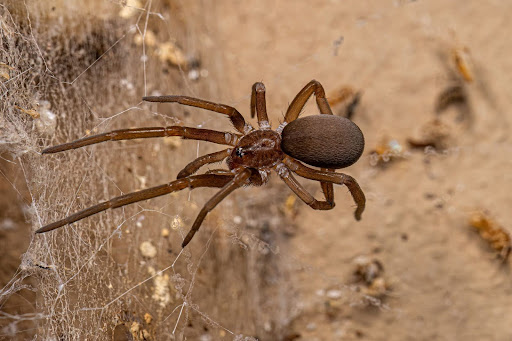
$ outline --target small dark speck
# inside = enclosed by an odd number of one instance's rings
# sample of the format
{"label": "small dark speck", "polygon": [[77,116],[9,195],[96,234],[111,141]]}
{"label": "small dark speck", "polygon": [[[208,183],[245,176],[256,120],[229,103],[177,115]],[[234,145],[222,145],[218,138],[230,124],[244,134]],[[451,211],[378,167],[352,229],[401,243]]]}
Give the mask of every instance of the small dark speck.
{"label": "small dark speck", "polygon": [[402,233],[401,235],[401,239],[404,241],[407,241],[408,239],[408,235],[406,233]]}
{"label": "small dark speck", "polygon": [[394,202],[393,199],[389,199],[385,201],[385,205],[387,206],[391,206]]}
{"label": "small dark speck", "polygon": [[344,38],[345,37],[341,36],[339,38],[334,41],[333,42],[333,55],[336,56],[338,55],[338,52],[339,48],[342,44],[344,40]]}
{"label": "small dark speck", "polygon": [[285,336],[284,336],[283,340],[286,341],[293,341],[297,339],[301,338],[301,334],[296,332],[293,332],[289,334]]}
{"label": "small dark speck", "polygon": [[425,194],[424,192],[424,198],[428,200],[431,200],[435,198],[436,196],[435,194],[430,192],[426,192]]}
{"label": "small dark speck", "polygon": [[142,160],[143,158],[143,156],[142,155],[138,155],[137,158],[138,160]]}
{"label": "small dark speck", "polygon": [[369,233],[368,232],[366,236],[369,240],[373,240],[377,239],[377,235],[375,233],[371,232],[370,232]]}

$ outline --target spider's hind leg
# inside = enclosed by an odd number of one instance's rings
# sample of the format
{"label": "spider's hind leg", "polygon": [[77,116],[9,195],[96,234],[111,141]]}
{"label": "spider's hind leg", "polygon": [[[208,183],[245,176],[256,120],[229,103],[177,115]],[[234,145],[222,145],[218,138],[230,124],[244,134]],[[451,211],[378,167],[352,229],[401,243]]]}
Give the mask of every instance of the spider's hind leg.
{"label": "spider's hind leg", "polygon": [[347,186],[357,206],[356,210],[354,213],[356,220],[360,220],[365,207],[366,201],[365,195],[355,179],[348,175],[340,173],[318,170],[305,166],[300,162],[286,156],[283,162],[293,172],[302,177],[309,179],[314,180]]}
{"label": "spider's hind leg", "polygon": [[[333,115],[332,111],[326,97],[324,88],[319,81],[312,80],[298,93],[289,106],[284,120],[284,124],[288,124],[298,118],[306,103],[314,93],[318,108],[321,114]],[[332,183],[325,182],[321,182],[321,187],[327,201],[334,203],[334,191]],[[334,172],[334,169],[322,169],[322,171],[329,171]]]}
{"label": "spider's hind leg", "polygon": [[[333,184],[328,182],[321,182],[321,185],[322,191],[327,202],[329,202],[333,204],[334,206],[334,191]],[[322,168],[321,171],[328,171],[333,172],[336,170],[332,169],[326,169]]]}
{"label": "spider's hind leg", "polygon": [[276,165],[275,169],[280,177],[286,184],[300,199],[311,207],[316,210],[328,210],[333,209],[335,205],[333,197],[331,201],[326,201],[316,200],[313,195],[308,192],[292,175],[290,170],[283,163]]}

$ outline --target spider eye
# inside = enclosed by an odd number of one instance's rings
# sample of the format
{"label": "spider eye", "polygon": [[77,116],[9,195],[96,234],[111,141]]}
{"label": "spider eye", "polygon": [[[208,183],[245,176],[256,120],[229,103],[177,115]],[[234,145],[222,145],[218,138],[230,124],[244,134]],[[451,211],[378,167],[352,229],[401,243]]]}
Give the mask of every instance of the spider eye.
{"label": "spider eye", "polygon": [[236,148],[235,152],[238,157],[243,157],[244,153],[241,147],[237,148]]}

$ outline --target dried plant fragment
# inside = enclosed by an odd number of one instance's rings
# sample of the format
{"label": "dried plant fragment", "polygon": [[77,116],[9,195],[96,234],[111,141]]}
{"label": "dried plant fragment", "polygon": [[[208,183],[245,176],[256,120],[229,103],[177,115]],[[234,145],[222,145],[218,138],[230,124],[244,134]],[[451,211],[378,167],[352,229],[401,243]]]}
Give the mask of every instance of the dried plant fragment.
{"label": "dried plant fragment", "polygon": [[193,56],[188,56],[176,42],[170,41],[160,42],[152,31],[146,30],[144,37],[140,34],[135,35],[134,42],[138,45],[144,44],[152,49],[160,60],[161,62],[181,69],[188,72],[189,79],[193,80],[197,80],[201,77],[207,77],[209,71],[205,70],[199,70],[200,64],[199,59]]}
{"label": "dried plant fragment", "polygon": [[360,256],[354,260],[355,268],[354,274],[355,278],[355,282],[358,286],[359,290],[365,295],[380,299],[384,297],[390,291],[391,287],[389,281],[384,278],[384,268],[381,262],[376,259],[364,256]]}
{"label": "dried plant fragment", "polygon": [[383,165],[397,158],[405,158],[404,150],[403,146],[395,139],[391,139],[387,137],[383,137],[374,149],[370,153],[370,163],[372,166]]}
{"label": "dried plant fragment", "polygon": [[158,42],[156,36],[152,31],[148,30],[149,31],[146,31],[144,36],[137,34],[135,37],[135,43],[140,46],[144,44],[143,43],[147,46],[151,47],[155,47],[156,46]]}
{"label": "dried plant fragment", "polygon": [[294,195],[290,194],[286,199],[284,204],[283,207],[283,212],[286,217],[292,219],[296,217],[298,212],[297,201],[297,197]]}
{"label": "dried plant fragment", "polygon": [[437,98],[435,108],[436,112],[439,113],[445,110],[449,107],[456,104],[467,104],[468,100],[467,101],[467,96],[465,88],[462,84],[457,84],[446,87],[446,89],[441,92]]}
{"label": "dried plant fragment", "polygon": [[452,54],[453,61],[458,72],[463,78],[467,82],[473,82],[474,78],[472,70],[473,69],[471,60],[468,47],[463,46],[465,47],[461,47],[453,49]]}
{"label": "dried plant fragment", "polygon": [[172,136],[168,137],[165,137],[163,140],[164,144],[168,146],[173,150],[179,148],[182,144],[182,138],[177,136]]}
{"label": "dried plant fragment", "polygon": [[152,321],[152,316],[146,312],[143,319],[135,313],[131,313],[127,311],[123,311],[115,321],[116,325],[113,331],[113,335],[112,339],[118,341],[147,341],[154,340],[154,328],[150,325]]}
{"label": "dried plant fragment", "polygon": [[438,119],[435,119],[431,121],[426,123],[422,128],[422,137],[418,139],[412,138],[408,138],[407,142],[411,148],[422,148],[431,147],[437,150],[439,150],[447,148],[450,137],[450,130],[448,126],[444,124]]}
{"label": "dried plant fragment", "polygon": [[5,80],[9,80],[10,78],[10,71],[14,68],[4,63],[0,62],[0,77],[4,78]]}
{"label": "dried plant fragment", "polygon": [[328,101],[331,106],[337,115],[345,117],[349,119],[352,118],[359,103],[362,95],[362,91],[355,90],[352,86],[343,86],[332,92],[328,97]]}
{"label": "dried plant fragment", "polygon": [[139,248],[143,257],[150,259],[155,257],[157,253],[156,247],[149,241],[145,241],[143,242],[142,242]]}
{"label": "dried plant fragment", "polygon": [[148,313],[145,313],[144,318],[145,321],[148,325],[151,324],[151,323],[153,319],[152,315]]}
{"label": "dried plant fragment", "polygon": [[478,211],[471,214],[469,223],[473,228],[477,229],[480,235],[494,250],[498,252],[500,258],[505,262],[508,258],[512,247],[510,234],[500,225],[496,221],[490,217],[488,213],[484,211]]}
{"label": "dried plant fragment", "polygon": [[160,307],[164,308],[173,302],[171,295],[171,291],[170,280],[169,275],[165,274],[159,274],[154,277],[154,283],[152,299],[158,302]]}
{"label": "dried plant fragment", "polygon": [[40,113],[33,109],[24,109],[18,106],[15,106],[15,108],[26,114],[30,116],[34,119],[38,119],[40,117]]}
{"label": "dried plant fragment", "polygon": [[181,67],[188,70],[189,65],[189,61],[182,49],[172,42],[167,42],[165,43],[161,43],[158,48],[157,53],[161,61],[169,63],[172,65]]}
{"label": "dried plant fragment", "polygon": [[141,10],[143,10],[141,1],[139,0],[126,0],[123,5],[124,5],[122,9],[120,10],[119,15],[121,17],[125,19],[131,18],[140,13]]}
{"label": "dried plant fragment", "polygon": [[55,114],[50,110],[51,106],[50,102],[44,100],[39,102],[38,107],[38,112],[40,115],[39,119],[35,121],[36,128],[39,133],[48,136],[53,136],[57,125],[57,118]]}

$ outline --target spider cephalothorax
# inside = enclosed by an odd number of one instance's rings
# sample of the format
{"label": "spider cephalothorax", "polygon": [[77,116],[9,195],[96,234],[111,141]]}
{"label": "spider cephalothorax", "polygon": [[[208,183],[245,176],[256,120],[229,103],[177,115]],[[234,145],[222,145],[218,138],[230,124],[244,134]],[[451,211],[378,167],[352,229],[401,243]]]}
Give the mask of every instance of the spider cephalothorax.
{"label": "spider cephalothorax", "polygon": [[236,145],[231,154],[227,159],[227,164],[230,170],[232,170],[240,167],[255,168],[271,168],[281,161],[285,155],[281,149],[281,138],[279,134],[271,130],[257,130],[249,133],[241,138],[240,142]]}
{"label": "spider cephalothorax", "polygon": [[[45,149],[42,153],[54,153],[107,141],[173,136],[180,136],[186,139],[202,140],[230,146],[226,149],[202,156],[189,163],[178,175],[176,180],[167,184],[123,195],[93,206],[38,229],[37,233],[47,232],[100,212],[188,188],[205,187],[217,187],[222,189],[209,200],[201,210],[189,232],[184,239],[182,246],[186,246],[200,227],[208,212],[234,190],[245,185],[261,185],[266,183],[271,170],[274,170],[293,192],[314,209],[325,210],[334,208],[334,197],[333,184],[343,184],[348,187],[357,205],[354,217],[359,221],[365,206],[365,196],[354,178],[342,173],[335,173],[334,169],[344,168],[356,162],[362,154],[364,146],[363,134],[355,124],[346,118],[334,116],[325,97],[324,89],[319,82],[312,80],[300,91],[289,106],[283,122],[275,131],[271,130],[266,111],[265,88],[262,83],[255,83],[252,88],[251,105],[251,118],[257,114],[259,130],[254,129],[235,108],[185,96],[161,96],[143,97],[146,102],[174,102],[218,112],[227,115],[240,134],[203,129],[177,126],[118,130],[88,137]],[[325,201],[315,199],[295,178],[292,173],[310,179],[320,181]],[[321,114],[297,119],[308,99],[314,94]],[[203,166],[224,160],[230,169],[215,169],[200,175],[193,175]],[[306,166],[302,162],[321,168],[319,170]]]}

